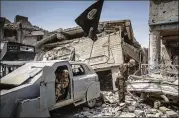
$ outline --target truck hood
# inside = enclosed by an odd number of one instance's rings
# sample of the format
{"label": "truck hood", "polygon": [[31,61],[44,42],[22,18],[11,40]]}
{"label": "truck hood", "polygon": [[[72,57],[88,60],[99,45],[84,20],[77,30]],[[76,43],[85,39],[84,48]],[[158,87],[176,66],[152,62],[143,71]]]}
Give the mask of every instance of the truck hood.
{"label": "truck hood", "polygon": [[0,80],[1,81],[0,84],[8,85],[12,85],[17,86],[22,84],[29,79],[33,79],[37,74],[43,70],[44,66],[51,66],[57,61],[33,61],[35,62],[31,62],[27,63],[24,65],[15,70],[2,78]]}

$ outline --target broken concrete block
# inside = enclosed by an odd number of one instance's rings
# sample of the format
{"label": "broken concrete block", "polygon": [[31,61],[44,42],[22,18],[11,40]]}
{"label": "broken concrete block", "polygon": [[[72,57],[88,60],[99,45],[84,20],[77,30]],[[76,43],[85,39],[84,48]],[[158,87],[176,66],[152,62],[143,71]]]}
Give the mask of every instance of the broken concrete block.
{"label": "broken concrete block", "polygon": [[101,104],[103,105],[100,107],[104,108],[108,106],[106,104]]}
{"label": "broken concrete block", "polygon": [[170,111],[166,111],[167,118],[168,117],[177,117],[178,116],[177,113],[171,110]]}
{"label": "broken concrete block", "polygon": [[119,117],[120,115],[120,113],[117,113],[113,116],[115,117]]}
{"label": "broken concrete block", "polygon": [[155,114],[146,114],[146,116],[147,118],[150,117],[155,117]]}
{"label": "broken concrete block", "polygon": [[160,109],[159,110],[164,113],[166,113],[166,111],[171,110],[163,106],[158,108]]}
{"label": "broken concrete block", "polygon": [[103,114],[105,115],[103,116],[109,116],[113,115],[109,112],[107,112]]}
{"label": "broken concrete block", "polygon": [[128,108],[123,108],[122,111],[124,112],[128,112]]}
{"label": "broken concrete block", "polygon": [[120,103],[119,106],[121,107],[125,105],[125,103]]}
{"label": "broken concrete block", "polygon": [[88,111],[90,109],[87,107],[83,107],[84,112],[85,111]]}
{"label": "broken concrete block", "polygon": [[128,106],[128,111],[130,112],[134,112],[135,110],[135,106]]}
{"label": "broken concrete block", "polygon": [[82,115],[87,116],[91,116],[92,114],[87,111],[83,112],[82,111]]}
{"label": "broken concrete block", "polygon": [[154,108],[157,109],[160,107],[161,103],[161,102],[157,100],[155,101],[154,102]]}
{"label": "broken concrete block", "polygon": [[148,108],[146,111],[147,114],[156,114],[158,112],[157,109],[151,108],[152,109]]}
{"label": "broken concrete block", "polygon": [[130,97],[132,96],[127,96],[126,95],[125,100],[130,101],[135,101]]}
{"label": "broken concrete block", "polygon": [[131,104],[131,101],[126,100],[125,102],[127,105]]}
{"label": "broken concrete block", "polygon": [[136,116],[143,116],[144,115],[144,111],[140,110],[135,110],[134,113]]}
{"label": "broken concrete block", "polygon": [[98,102],[96,103],[96,107],[100,107],[102,104],[101,100],[100,102]]}
{"label": "broken concrete block", "polygon": [[125,114],[120,115],[120,117],[128,117],[133,118],[137,116],[133,113],[127,113]]}
{"label": "broken concrete block", "polygon": [[161,113],[157,113],[156,112],[155,117],[161,117]]}
{"label": "broken concrete block", "polygon": [[153,114],[157,113],[157,109],[151,108],[153,109],[150,109],[152,113],[155,113]]}
{"label": "broken concrete block", "polygon": [[136,101],[134,101],[130,104],[132,105],[136,105]]}

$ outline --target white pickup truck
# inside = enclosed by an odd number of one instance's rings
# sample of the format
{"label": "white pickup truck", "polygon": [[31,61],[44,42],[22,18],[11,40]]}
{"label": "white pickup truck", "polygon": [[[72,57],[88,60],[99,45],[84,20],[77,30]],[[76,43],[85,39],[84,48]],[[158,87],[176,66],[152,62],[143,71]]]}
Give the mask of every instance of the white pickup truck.
{"label": "white pickup truck", "polygon": [[[91,67],[86,64],[82,62],[73,62],[58,60],[53,61],[36,61],[27,63],[2,78],[1,79],[0,88],[1,92],[0,101],[1,106],[0,109],[0,117],[50,117],[50,111],[61,107],[66,105],[73,104],[76,106],[85,103],[90,107],[94,106],[96,102],[96,99],[100,97],[100,86],[97,75]],[[67,92],[64,100],[56,101],[55,90],[55,81],[56,77],[55,73],[57,69],[67,69],[69,73],[69,82]]]}

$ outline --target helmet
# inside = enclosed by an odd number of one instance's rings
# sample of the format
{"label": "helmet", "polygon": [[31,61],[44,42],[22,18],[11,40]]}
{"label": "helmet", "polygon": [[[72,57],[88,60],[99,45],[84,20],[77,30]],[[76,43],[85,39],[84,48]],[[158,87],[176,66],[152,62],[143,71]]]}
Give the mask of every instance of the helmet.
{"label": "helmet", "polygon": [[134,59],[130,59],[128,63],[129,63],[130,66],[135,66],[135,64],[136,64]]}

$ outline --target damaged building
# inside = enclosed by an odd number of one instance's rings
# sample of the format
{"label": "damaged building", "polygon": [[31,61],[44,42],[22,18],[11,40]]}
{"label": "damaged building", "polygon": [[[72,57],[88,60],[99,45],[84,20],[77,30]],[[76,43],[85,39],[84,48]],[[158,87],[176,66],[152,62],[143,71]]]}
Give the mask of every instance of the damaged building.
{"label": "damaged building", "polygon": [[45,34],[49,32],[45,30],[36,26],[32,25],[28,19],[28,17],[17,15],[16,15],[14,19],[14,22],[10,22],[7,18],[1,17],[0,24],[1,24],[0,27],[1,37],[1,41],[5,41],[16,42],[28,45],[32,45],[38,41],[42,39]]}
{"label": "damaged building", "polygon": [[[4,76],[22,65],[27,62],[22,62],[23,61],[29,61],[34,59],[35,55],[35,49],[33,45],[35,43],[40,40],[44,37],[44,35],[48,33],[48,31],[44,30],[43,29],[33,25],[29,22],[28,17],[27,17],[16,15],[13,22],[4,17],[0,17],[0,38],[1,42],[0,53],[0,61],[1,59],[0,68],[0,77]],[[22,63],[20,63],[21,60]]]}
{"label": "damaged building", "polygon": [[123,63],[128,62],[130,58],[134,59],[138,63],[146,60],[146,56],[142,59],[140,55],[146,53],[142,49],[140,45],[136,40],[133,33],[132,25],[130,20],[120,20],[118,21],[107,21],[99,23],[98,32],[97,37],[98,35],[98,40],[94,42],[89,38],[85,37],[83,31],[80,27],[70,28],[62,30],[62,29],[58,30],[54,33],[38,42],[34,45],[38,51],[38,56],[37,54],[36,60],[61,60],[59,59],[66,60],[70,60],[71,56],[75,56],[75,61],[83,61],[89,64],[95,70],[99,77],[101,84],[101,90],[117,90],[115,83],[117,77],[119,73],[119,66]]}
{"label": "damaged building", "polygon": [[[161,98],[163,99],[161,101],[168,103],[170,101],[174,101],[172,102],[178,103],[178,76],[179,71],[178,58],[179,54],[178,49],[179,45],[178,40],[179,42],[178,33],[178,1],[168,0],[170,1],[159,1],[151,0],[150,3],[149,25],[150,29],[149,54],[148,64],[142,64],[141,71],[142,76],[131,75],[128,84],[128,90],[132,91],[136,93],[143,93],[144,96],[148,94],[149,95],[154,97]],[[148,97],[144,97],[144,99],[146,98]]]}

